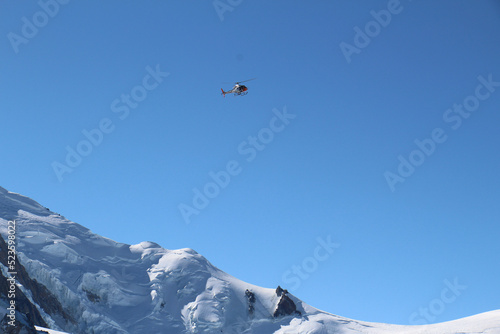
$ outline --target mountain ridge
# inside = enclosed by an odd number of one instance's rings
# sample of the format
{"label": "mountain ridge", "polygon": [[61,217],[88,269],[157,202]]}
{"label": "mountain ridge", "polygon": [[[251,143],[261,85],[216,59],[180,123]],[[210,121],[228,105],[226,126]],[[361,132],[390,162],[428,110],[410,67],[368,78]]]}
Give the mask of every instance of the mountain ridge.
{"label": "mountain ridge", "polygon": [[[10,192],[0,186],[0,231],[5,238],[9,232],[7,226],[9,220],[16,220],[16,247],[18,260],[17,267],[25,270],[27,277],[21,278],[30,284],[18,282],[20,294],[23,287],[43,320],[28,321],[26,328],[31,328],[33,324],[71,333],[265,333],[447,333],[451,334],[466,330],[487,333],[500,333],[500,310],[441,324],[414,326],[395,325],[364,322],[345,318],[315,309],[281,288],[273,289],[259,287],[242,281],[213,266],[206,258],[189,248],[168,250],[153,242],[147,241],[132,245],[117,242],[93,233],[88,229],[53,212],[28,197]],[[3,276],[8,276],[6,263],[1,262]],[[0,302],[5,304],[9,300],[2,295]],[[26,289],[29,284],[43,287]],[[43,289],[47,289],[56,301],[47,293],[41,293]],[[0,313],[0,320],[8,315]],[[2,246],[2,258],[5,250]]]}

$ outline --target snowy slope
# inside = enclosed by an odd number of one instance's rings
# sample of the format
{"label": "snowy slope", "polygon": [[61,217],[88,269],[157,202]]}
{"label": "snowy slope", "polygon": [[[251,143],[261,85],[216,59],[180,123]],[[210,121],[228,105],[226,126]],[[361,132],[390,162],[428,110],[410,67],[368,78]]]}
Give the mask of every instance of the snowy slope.
{"label": "snowy slope", "polygon": [[248,284],[221,271],[192,249],[167,250],[152,242],[142,242],[136,245],[127,245],[96,235],[89,230],[50,211],[29,198],[9,192],[0,187],[0,231],[5,240],[7,233],[7,221],[15,219],[18,257],[30,277],[45,286],[58,300],[67,314],[63,316],[60,311],[36,301],[36,294],[32,298],[44,320],[52,329],[72,333],[263,333],[485,333],[500,333],[500,310],[441,324],[418,326],[404,326],[370,323],[348,319],[320,311],[302,302],[291,294]]}
{"label": "snowy slope", "polygon": [[40,333],[41,334],[67,334],[67,333],[50,329],[45,328],[40,326],[35,326],[35,329],[39,331]]}

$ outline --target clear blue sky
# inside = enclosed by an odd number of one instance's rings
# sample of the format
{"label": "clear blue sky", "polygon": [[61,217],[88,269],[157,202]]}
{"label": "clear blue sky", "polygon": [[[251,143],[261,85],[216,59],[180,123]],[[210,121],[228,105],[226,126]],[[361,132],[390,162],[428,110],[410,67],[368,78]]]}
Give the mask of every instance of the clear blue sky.
{"label": "clear blue sky", "polygon": [[[500,308],[500,226],[500,148],[500,4],[496,0],[444,1],[218,1],[184,1],[59,1],[22,2],[5,0],[1,2],[0,139],[2,143],[1,186],[27,196],[106,237],[132,245],[150,239],[169,249],[192,247],[224,271],[248,282],[273,289],[279,284],[313,306],[332,313],[360,320],[403,324],[445,321]],[[249,94],[243,97],[220,96],[220,88],[231,89],[230,82],[258,78],[247,83]],[[221,188],[209,175],[229,169],[232,174],[219,173]],[[68,149],[87,155],[68,158]],[[214,197],[202,199],[193,189]]]}

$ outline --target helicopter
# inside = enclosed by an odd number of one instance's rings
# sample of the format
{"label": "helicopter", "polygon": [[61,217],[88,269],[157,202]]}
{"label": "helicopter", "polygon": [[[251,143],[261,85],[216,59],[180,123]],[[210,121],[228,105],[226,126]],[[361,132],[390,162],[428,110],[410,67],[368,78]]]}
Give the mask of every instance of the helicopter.
{"label": "helicopter", "polygon": [[248,94],[248,89],[245,85],[241,85],[239,84],[245,82],[250,81],[255,79],[257,78],[253,78],[244,81],[236,82],[235,83],[234,87],[230,90],[229,91],[225,91],[221,88],[222,93],[220,94],[223,95],[225,97],[226,94],[229,94],[234,93],[235,97],[237,95],[242,96]]}

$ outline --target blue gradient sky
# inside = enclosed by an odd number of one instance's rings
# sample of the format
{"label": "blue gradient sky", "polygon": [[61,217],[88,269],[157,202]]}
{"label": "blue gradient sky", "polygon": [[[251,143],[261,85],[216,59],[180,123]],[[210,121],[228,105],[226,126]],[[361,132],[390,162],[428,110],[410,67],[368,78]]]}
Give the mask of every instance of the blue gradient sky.
{"label": "blue gradient sky", "polygon": [[[500,308],[499,177],[500,147],[500,5],[496,0],[456,1],[244,1],[66,1],[43,0],[39,2],[1,1],[0,139],[2,143],[1,186],[27,196],[106,237],[132,245],[148,239],[170,249],[192,247],[223,270],[247,282],[266,287],[283,286],[315,308],[359,320],[404,324],[441,322]],[[247,97],[220,96],[220,88],[231,89],[230,82],[253,78]],[[66,157],[71,150],[82,153],[80,159]],[[179,208],[191,207],[187,220]],[[212,180],[211,171],[220,176],[219,185]],[[197,191],[210,197],[197,199]]]}

